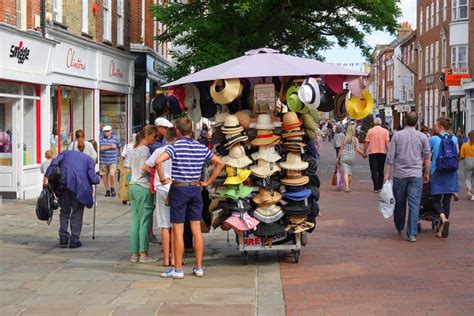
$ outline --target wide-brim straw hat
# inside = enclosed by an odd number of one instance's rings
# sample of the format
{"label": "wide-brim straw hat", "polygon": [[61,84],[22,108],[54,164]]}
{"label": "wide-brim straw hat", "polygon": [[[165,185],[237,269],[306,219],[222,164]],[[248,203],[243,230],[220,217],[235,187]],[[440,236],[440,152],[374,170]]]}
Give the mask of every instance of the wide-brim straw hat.
{"label": "wide-brim straw hat", "polygon": [[270,176],[277,172],[281,171],[280,167],[275,163],[271,162],[269,162],[263,159],[259,159],[256,165],[251,165],[250,169],[254,175],[261,178],[265,178]]}
{"label": "wide-brim straw hat", "polygon": [[185,98],[184,100],[187,111],[187,113],[190,119],[195,123],[199,122],[200,121],[202,117],[200,105],[200,94],[199,90],[196,85],[192,84],[188,84],[184,86],[185,90]]}
{"label": "wide-brim straw hat", "polygon": [[253,196],[252,201],[258,205],[273,204],[274,204],[280,201],[282,197],[282,195],[279,191],[268,190],[264,188],[259,188],[259,193]]}
{"label": "wide-brim straw hat", "polygon": [[296,129],[282,134],[282,137],[283,139],[288,138],[302,136],[306,135],[304,134],[306,133],[299,128],[296,131]]}
{"label": "wide-brim straw hat", "polygon": [[289,216],[289,219],[290,223],[285,229],[285,231],[292,233],[301,233],[305,231],[310,230],[315,227],[315,224],[307,220],[306,216]]}
{"label": "wide-brim straw hat", "polygon": [[210,93],[214,102],[218,104],[222,104],[222,105],[230,103],[239,97],[242,92],[243,87],[239,78],[234,78],[236,79],[232,79],[216,80],[214,81],[210,88]]}
{"label": "wide-brim straw hat", "polygon": [[227,218],[224,222],[224,226],[226,226],[234,229],[239,231],[243,231],[252,230],[260,223],[258,219],[252,217],[247,213],[243,213],[233,212],[230,217]]}
{"label": "wide-brim straw hat", "polygon": [[221,112],[215,115],[214,124],[215,127],[219,126],[223,126],[226,118],[227,116],[231,115],[230,113],[226,112]]}
{"label": "wide-brim straw hat", "polygon": [[301,101],[308,107],[310,108],[317,109],[320,103],[320,92],[318,83],[316,79],[312,78],[307,78],[303,83],[298,91],[298,96]]}
{"label": "wide-brim straw hat", "polygon": [[300,130],[300,125],[301,127],[302,123],[295,112],[288,112],[284,114],[283,113],[282,127],[284,131]]}
{"label": "wide-brim straw hat", "polygon": [[274,146],[259,146],[259,150],[256,152],[252,154],[252,159],[256,161],[257,160],[261,159],[265,160],[269,162],[275,162],[279,161],[282,157],[277,153]]}
{"label": "wide-brim straw hat", "polygon": [[257,118],[257,121],[255,125],[255,129],[270,130],[271,130],[275,129],[275,125],[272,123],[272,119],[271,115],[267,114],[259,114]]}
{"label": "wide-brim straw hat", "polygon": [[227,115],[224,120],[224,125],[221,129],[222,133],[225,134],[234,134],[239,133],[243,131],[243,127],[241,126],[237,117],[238,116],[232,115]]}
{"label": "wide-brim straw hat", "polygon": [[299,186],[307,184],[309,181],[309,177],[307,176],[303,176],[300,171],[298,171],[288,170],[285,178],[281,179],[281,184],[291,186]]}
{"label": "wide-brim straw hat", "polygon": [[272,223],[268,223],[260,222],[256,229],[252,232],[255,236],[260,237],[273,236],[284,232],[285,230],[285,226],[280,222],[282,221],[277,221]]}
{"label": "wide-brim straw hat", "polygon": [[222,158],[225,164],[232,167],[237,168],[241,168],[239,169],[245,168],[253,163],[253,161],[247,156],[246,156],[244,147],[240,145],[234,145],[229,151],[229,155]]}
{"label": "wide-brim straw hat", "polygon": [[230,149],[241,142],[244,142],[248,140],[248,136],[244,133],[246,132],[241,132],[241,133],[233,135],[229,134],[230,135],[226,135],[226,143],[223,145],[228,149]]}
{"label": "wide-brim straw hat", "polygon": [[257,130],[257,134],[255,139],[252,140],[251,144],[254,146],[268,146],[273,144],[280,140],[280,136],[274,135],[272,130]]}
{"label": "wide-brim straw hat", "polygon": [[249,114],[248,115],[247,110],[242,110],[244,111],[239,111],[234,114],[238,119],[239,120],[239,124],[245,129],[248,129],[250,125],[251,118]]}
{"label": "wide-brim straw hat", "polygon": [[225,191],[221,193],[221,196],[227,198],[235,200],[243,198],[246,198],[252,193],[253,189],[252,187],[249,187],[242,184],[238,185],[234,186],[230,185],[226,187]]}
{"label": "wide-brim straw hat", "polygon": [[272,204],[265,207],[259,207],[255,210],[253,214],[255,218],[256,218],[260,221],[266,223],[271,223],[277,221],[283,217],[285,215],[280,206],[279,206],[275,204]]}
{"label": "wide-brim straw hat", "polygon": [[237,185],[242,183],[247,180],[251,173],[251,171],[246,169],[241,169],[229,166],[226,167],[227,176],[226,180],[224,182],[225,185]]}
{"label": "wide-brim straw hat", "polygon": [[287,170],[298,170],[296,171],[304,170],[308,167],[308,163],[303,161],[302,162],[301,155],[293,152],[289,152],[287,156],[286,160],[282,162],[280,162],[280,167]]}
{"label": "wide-brim straw hat", "polygon": [[346,107],[347,113],[351,118],[356,120],[360,120],[368,116],[372,112],[374,105],[374,101],[371,94],[367,89],[362,92],[361,98],[357,98],[352,95],[346,103]]}

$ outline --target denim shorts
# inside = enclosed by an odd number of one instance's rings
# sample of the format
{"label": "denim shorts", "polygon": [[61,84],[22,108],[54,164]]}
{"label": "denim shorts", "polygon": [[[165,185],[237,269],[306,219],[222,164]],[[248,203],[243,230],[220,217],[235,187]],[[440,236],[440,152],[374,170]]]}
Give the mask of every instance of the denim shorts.
{"label": "denim shorts", "polygon": [[202,212],[203,204],[200,186],[188,186],[182,187],[172,186],[169,193],[170,205],[170,215],[171,223],[178,224],[183,223],[187,220],[192,221],[200,221],[202,218]]}

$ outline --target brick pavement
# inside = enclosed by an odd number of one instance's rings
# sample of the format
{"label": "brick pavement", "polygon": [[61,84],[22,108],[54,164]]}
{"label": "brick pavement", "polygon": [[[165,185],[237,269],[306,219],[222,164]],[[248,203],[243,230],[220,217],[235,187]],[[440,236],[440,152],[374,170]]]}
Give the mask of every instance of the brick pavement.
{"label": "brick pavement", "polygon": [[424,222],[416,243],[407,242],[396,234],[392,219],[384,220],[377,210],[377,195],[373,193],[367,161],[358,158],[352,193],[337,192],[330,184],[333,168],[334,149],[326,142],[319,170],[322,182],[321,199],[320,204],[323,216],[319,218],[316,231],[309,238],[309,243],[302,251],[299,264],[295,264],[288,260],[281,260],[281,274],[287,315],[298,315],[472,315],[474,308],[474,202],[463,200],[452,204],[450,236],[448,240],[439,240],[433,236],[430,223]]}

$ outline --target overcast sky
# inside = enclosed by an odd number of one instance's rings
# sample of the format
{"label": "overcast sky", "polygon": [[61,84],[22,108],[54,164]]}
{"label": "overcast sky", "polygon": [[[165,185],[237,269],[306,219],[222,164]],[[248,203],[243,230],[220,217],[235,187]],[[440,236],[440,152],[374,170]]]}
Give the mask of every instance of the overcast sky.
{"label": "overcast sky", "polygon": [[[323,55],[326,59],[326,62],[335,63],[355,63],[364,62],[365,60],[360,50],[351,45],[350,47],[344,49],[337,46],[323,53]],[[400,6],[402,13],[398,20],[400,22],[409,22],[412,26],[412,28],[416,28],[416,4],[417,0],[400,0]],[[366,38],[367,43],[372,46],[379,44],[388,44],[395,38],[387,32],[374,32]]]}

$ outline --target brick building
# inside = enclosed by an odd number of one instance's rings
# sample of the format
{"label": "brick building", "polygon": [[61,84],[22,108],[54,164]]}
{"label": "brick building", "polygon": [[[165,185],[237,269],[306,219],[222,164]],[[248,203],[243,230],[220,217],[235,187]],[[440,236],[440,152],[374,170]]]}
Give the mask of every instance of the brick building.
{"label": "brick building", "polygon": [[45,150],[52,149],[56,154],[66,149],[74,139],[74,132],[79,129],[84,130],[87,139],[98,139],[102,125],[112,125],[114,133],[125,143],[131,129],[130,108],[134,83],[134,57],[129,53],[130,45],[128,28],[130,0],[0,0],[0,88],[0,134],[2,141],[0,145],[0,192],[4,197],[27,198],[37,196],[42,186],[42,177],[39,169]]}

